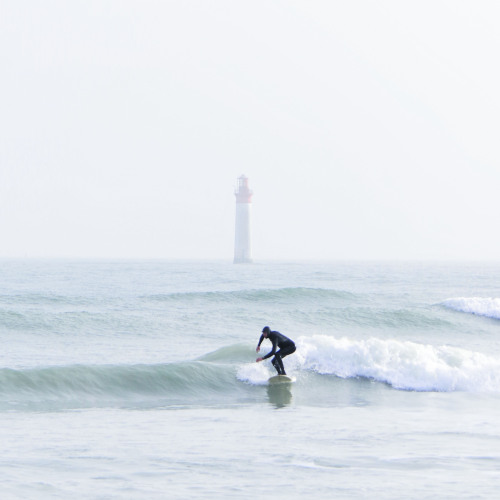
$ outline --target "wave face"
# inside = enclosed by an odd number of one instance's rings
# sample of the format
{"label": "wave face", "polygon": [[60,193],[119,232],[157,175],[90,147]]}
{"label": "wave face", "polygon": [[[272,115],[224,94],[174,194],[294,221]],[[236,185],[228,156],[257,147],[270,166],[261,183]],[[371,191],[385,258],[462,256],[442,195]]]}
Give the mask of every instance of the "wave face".
{"label": "wave face", "polygon": [[[366,340],[355,340],[325,336],[316,336],[311,338],[301,337],[297,343],[296,355],[285,359],[288,372],[312,371],[322,375],[333,375],[344,379],[351,378],[366,378],[387,384],[397,389],[419,391],[441,391],[500,392],[500,361],[483,354],[453,347],[425,345],[407,341],[385,340],[374,338]],[[260,366],[250,365],[239,370],[238,375],[240,379],[256,385],[265,383],[265,376]]]}
{"label": "wave face", "polygon": [[199,361],[158,365],[108,365],[100,366],[78,365],[22,370],[0,369],[0,409],[46,409],[121,406],[129,407],[149,405],[157,406],[205,402],[215,395],[230,394],[237,384],[232,367]]}
{"label": "wave face", "polygon": [[462,297],[452,298],[443,301],[442,305],[448,308],[458,311],[492,318],[496,319],[500,319],[500,298],[488,298],[472,297],[470,298]]}

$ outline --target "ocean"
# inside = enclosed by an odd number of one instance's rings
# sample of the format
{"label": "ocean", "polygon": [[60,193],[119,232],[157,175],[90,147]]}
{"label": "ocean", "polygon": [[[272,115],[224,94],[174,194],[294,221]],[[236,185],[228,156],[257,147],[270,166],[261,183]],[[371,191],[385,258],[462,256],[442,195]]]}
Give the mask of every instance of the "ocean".
{"label": "ocean", "polygon": [[[0,498],[5,499],[235,499],[275,498],[398,499],[495,499],[500,487],[500,264],[468,263],[367,262],[293,263],[266,262],[240,266],[225,262],[145,261],[1,260],[0,265],[0,446]],[[290,385],[269,386],[266,380],[275,373],[269,360],[255,364],[255,349],[263,327],[267,325],[295,340],[298,351],[283,360],[287,371],[296,381]],[[267,353],[272,344],[265,340],[260,353]]]}

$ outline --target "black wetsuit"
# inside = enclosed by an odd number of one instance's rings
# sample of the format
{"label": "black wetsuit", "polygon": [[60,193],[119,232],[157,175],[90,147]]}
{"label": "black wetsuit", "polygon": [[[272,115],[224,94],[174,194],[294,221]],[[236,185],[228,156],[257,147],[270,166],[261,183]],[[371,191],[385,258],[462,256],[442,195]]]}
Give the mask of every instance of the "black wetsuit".
{"label": "black wetsuit", "polygon": [[[289,338],[277,331],[272,331],[267,334],[267,338],[272,342],[273,346],[271,351],[266,355],[261,358],[264,360],[274,355],[272,363],[279,375],[286,375],[283,364],[282,359],[284,357],[295,352],[296,348],[295,343]],[[264,334],[262,334],[259,341],[258,346],[260,346],[264,339]],[[279,351],[276,351],[279,346]]]}

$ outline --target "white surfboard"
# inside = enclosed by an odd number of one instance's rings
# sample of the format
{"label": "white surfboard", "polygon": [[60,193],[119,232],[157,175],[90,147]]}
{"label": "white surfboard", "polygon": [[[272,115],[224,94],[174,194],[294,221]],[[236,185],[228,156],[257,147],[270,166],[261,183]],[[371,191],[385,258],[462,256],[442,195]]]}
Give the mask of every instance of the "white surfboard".
{"label": "white surfboard", "polygon": [[295,381],[295,378],[290,377],[286,375],[277,375],[270,378],[269,378],[268,382],[270,385],[281,384],[289,384]]}

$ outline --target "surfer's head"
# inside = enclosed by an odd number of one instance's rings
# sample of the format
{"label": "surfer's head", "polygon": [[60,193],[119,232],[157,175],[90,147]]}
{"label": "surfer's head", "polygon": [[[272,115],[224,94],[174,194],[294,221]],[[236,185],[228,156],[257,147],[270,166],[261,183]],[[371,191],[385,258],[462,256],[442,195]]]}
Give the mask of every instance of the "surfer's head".
{"label": "surfer's head", "polygon": [[262,331],[262,333],[263,333],[266,338],[267,336],[271,331],[271,330],[269,326],[265,326]]}

